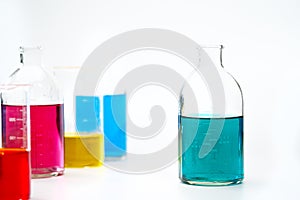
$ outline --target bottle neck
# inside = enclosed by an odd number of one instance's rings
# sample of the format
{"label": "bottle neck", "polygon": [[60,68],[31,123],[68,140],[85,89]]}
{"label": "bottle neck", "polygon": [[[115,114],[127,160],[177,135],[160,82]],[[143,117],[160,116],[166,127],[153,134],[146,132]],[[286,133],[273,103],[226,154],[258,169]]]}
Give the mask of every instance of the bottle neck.
{"label": "bottle neck", "polygon": [[41,66],[42,62],[42,52],[40,47],[29,48],[21,47],[20,48],[20,61],[23,66]]}
{"label": "bottle neck", "polygon": [[222,52],[224,47],[222,46],[224,45],[217,45],[215,46],[202,46],[203,50],[207,53],[211,60],[217,68],[222,67],[223,69],[222,58]]}

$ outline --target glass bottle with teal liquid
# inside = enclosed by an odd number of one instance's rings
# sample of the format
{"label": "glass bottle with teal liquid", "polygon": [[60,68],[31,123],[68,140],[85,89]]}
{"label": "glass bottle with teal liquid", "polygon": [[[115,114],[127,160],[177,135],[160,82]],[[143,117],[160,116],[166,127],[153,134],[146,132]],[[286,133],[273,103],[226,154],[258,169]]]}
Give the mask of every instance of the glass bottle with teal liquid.
{"label": "glass bottle with teal liquid", "polygon": [[238,184],[242,182],[244,177],[243,154],[243,100],[241,88],[235,79],[228,73],[224,69],[222,63],[222,54],[223,46],[203,47],[199,50],[199,65],[197,70],[188,77],[181,91],[179,105],[179,160],[180,168],[179,177],[183,183],[195,185],[207,185],[209,186]]}

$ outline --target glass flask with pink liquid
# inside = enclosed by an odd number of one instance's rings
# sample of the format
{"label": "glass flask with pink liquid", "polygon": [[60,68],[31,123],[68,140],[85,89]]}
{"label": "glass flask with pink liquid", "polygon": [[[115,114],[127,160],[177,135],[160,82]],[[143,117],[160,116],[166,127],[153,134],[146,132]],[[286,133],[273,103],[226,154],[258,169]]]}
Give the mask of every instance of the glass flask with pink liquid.
{"label": "glass flask with pink liquid", "polygon": [[21,65],[10,77],[9,83],[20,84],[30,84],[30,114],[31,136],[31,158],[32,178],[42,178],[62,175],[64,171],[64,121],[63,96],[54,79],[46,69],[42,67],[41,56],[42,54],[41,47],[25,48],[27,47],[20,47],[20,55]]}

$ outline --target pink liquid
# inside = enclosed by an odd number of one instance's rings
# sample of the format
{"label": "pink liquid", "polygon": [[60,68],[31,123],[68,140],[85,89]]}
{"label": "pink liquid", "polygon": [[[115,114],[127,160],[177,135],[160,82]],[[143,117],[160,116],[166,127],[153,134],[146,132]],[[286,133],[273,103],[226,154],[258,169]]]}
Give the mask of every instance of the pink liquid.
{"label": "pink liquid", "polygon": [[[63,136],[64,132],[63,111],[63,104],[57,104],[53,105],[30,105],[31,129],[31,157],[32,177],[37,178],[53,176],[62,175],[64,171],[64,145]],[[6,114],[5,121],[6,121],[4,129],[6,130],[6,137],[4,138],[17,138],[18,135],[21,135],[21,129],[16,126],[12,127],[10,122],[9,124],[10,115],[17,115],[13,113],[18,113],[24,106],[13,106],[3,105],[3,109]],[[7,139],[6,140],[5,147],[14,147],[19,143],[24,142],[19,138],[20,141],[15,141],[13,142]]]}
{"label": "pink liquid", "polygon": [[36,177],[50,176],[57,175],[62,175],[64,170],[64,143],[63,138],[64,133],[63,112],[63,104],[57,104],[55,105],[44,105],[30,106],[31,126],[31,160],[32,172],[33,176],[37,175]]}
{"label": "pink liquid", "polygon": [[2,142],[3,147],[8,148],[27,148],[27,119],[26,115],[27,111],[25,106],[12,106],[2,105],[2,114],[3,112],[2,121]]}

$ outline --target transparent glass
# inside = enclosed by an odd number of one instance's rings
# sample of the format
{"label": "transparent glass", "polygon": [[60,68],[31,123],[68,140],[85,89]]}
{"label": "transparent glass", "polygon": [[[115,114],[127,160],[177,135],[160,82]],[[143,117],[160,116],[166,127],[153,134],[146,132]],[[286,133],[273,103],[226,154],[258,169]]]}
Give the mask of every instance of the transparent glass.
{"label": "transparent glass", "polygon": [[2,200],[21,199],[30,199],[30,183],[31,178],[30,163],[30,110],[28,102],[28,93],[29,85],[12,85],[8,84],[6,85],[0,85],[1,111],[1,126],[0,149],[0,185],[1,191],[0,195]]}
{"label": "transparent glass", "polygon": [[120,160],[125,159],[127,146],[126,141],[126,93],[122,94],[107,94],[100,97],[100,102],[102,99],[103,105],[103,114],[101,118],[101,124],[103,124],[103,127],[105,139],[105,160],[107,161],[116,160]]}
{"label": "transparent glass", "polygon": [[197,70],[189,76],[184,85],[180,95],[179,107],[179,162],[180,168],[179,177],[183,183],[198,185],[228,185],[241,183],[244,177],[243,160],[243,100],[241,88],[235,79],[223,69],[222,60],[223,45],[212,47],[203,47],[203,51],[199,51],[199,65]]}
{"label": "transparent glass", "polygon": [[69,67],[54,67],[53,70],[55,76],[63,88],[65,107],[65,133],[64,137],[65,147],[65,167],[73,168],[90,167],[98,167],[103,164],[104,156],[104,138],[103,134],[100,130],[100,105],[99,98],[95,96],[76,96],[75,99],[76,103],[74,107],[74,88],[78,72],[80,68],[71,66]]}
{"label": "transparent glass", "polygon": [[63,97],[61,92],[56,83],[51,75],[46,69],[42,67],[41,58],[42,53],[40,47],[28,48],[20,47],[20,57],[22,66],[17,69],[10,77],[9,83],[14,84],[31,84],[30,91],[31,138],[31,156],[32,178],[38,178],[62,175],[64,172],[64,143],[63,139],[64,127],[64,120],[63,113],[64,115]]}
{"label": "transparent glass", "polygon": [[94,93],[99,97],[100,105],[100,129],[103,130],[104,136],[104,141],[105,161],[111,161],[122,160],[126,158],[127,150],[126,124],[126,106],[127,98],[125,89],[121,89],[117,91],[115,89],[109,81],[111,81],[107,79],[103,79],[106,81],[100,80]]}

